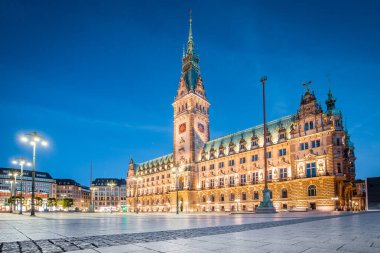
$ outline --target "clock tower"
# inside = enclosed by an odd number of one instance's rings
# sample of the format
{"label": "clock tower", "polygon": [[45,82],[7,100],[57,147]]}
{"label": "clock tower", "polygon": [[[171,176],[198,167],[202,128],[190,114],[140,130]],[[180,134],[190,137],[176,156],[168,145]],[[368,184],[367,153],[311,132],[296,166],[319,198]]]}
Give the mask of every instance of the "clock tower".
{"label": "clock tower", "polygon": [[205,142],[209,141],[209,108],[210,104],[207,99],[200,71],[199,62],[199,56],[195,50],[192,32],[192,20],[190,16],[189,23],[189,33],[186,51],[183,52],[182,63],[182,71],[176,96],[173,104],[174,110],[174,160],[175,166],[186,167],[186,170],[193,170],[195,167],[195,161],[197,161]]}

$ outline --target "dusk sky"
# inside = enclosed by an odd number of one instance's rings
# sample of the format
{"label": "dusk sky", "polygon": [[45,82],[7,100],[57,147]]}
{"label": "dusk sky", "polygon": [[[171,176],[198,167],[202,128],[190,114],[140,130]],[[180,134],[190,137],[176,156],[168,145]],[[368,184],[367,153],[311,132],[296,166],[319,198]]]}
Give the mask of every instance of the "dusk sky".
{"label": "dusk sky", "polygon": [[380,112],[378,104],[380,100],[380,1],[140,1],[69,1],[25,1],[1,0],[0,5],[0,120],[0,167],[10,167],[12,158],[22,155],[31,160],[32,148],[19,142],[18,134],[35,130],[48,138],[51,146],[37,149],[37,170],[49,172],[54,178],[71,178],[85,185],[90,184],[90,161],[93,161],[93,177],[112,177],[125,178],[130,157],[139,163],[172,152],[173,102],[180,76],[182,49],[187,40],[189,9],[193,9],[193,33],[200,60],[201,72],[210,104],[211,139],[248,128],[262,123],[261,88],[259,80],[262,75],[267,75],[267,111],[269,120],[296,113],[304,88],[300,83],[312,80],[312,87],[324,110],[329,86],[337,100],[336,106],[341,109],[356,149],[356,166],[357,178],[380,176],[378,162],[380,155]]}

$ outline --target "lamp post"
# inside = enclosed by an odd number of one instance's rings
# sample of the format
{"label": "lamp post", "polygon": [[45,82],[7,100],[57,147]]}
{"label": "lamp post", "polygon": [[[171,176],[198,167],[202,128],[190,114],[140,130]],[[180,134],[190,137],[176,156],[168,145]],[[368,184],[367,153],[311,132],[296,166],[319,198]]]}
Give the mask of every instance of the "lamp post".
{"label": "lamp post", "polygon": [[140,177],[136,175],[134,178],[133,178],[136,183],[136,208],[135,206],[136,210],[135,209],[136,213],[137,215],[138,213],[138,204],[139,198],[138,200],[139,195],[138,190],[138,186],[140,179]]}
{"label": "lamp post", "polygon": [[180,173],[184,170],[180,167],[178,166],[172,168],[172,172],[174,173],[176,177],[175,177],[176,179],[175,183],[176,193],[176,213],[178,216],[179,212],[179,177]]}
{"label": "lamp post", "polygon": [[31,166],[31,163],[27,161],[22,157],[20,157],[12,161],[12,164],[21,166],[20,167],[20,207],[19,214],[22,214],[22,207],[23,189],[23,171],[24,165],[27,166]]}
{"label": "lamp post", "polygon": [[9,187],[10,194],[10,198],[9,202],[10,206],[10,211],[8,212],[12,213],[12,195],[13,181],[11,180],[9,181],[5,181],[6,184],[10,184],[10,189]]}
{"label": "lamp post", "polygon": [[114,182],[110,182],[112,183],[108,183],[107,186],[111,187],[111,194],[110,198],[111,197],[110,208],[110,212],[112,215],[112,205],[114,197],[112,196],[114,196],[113,192],[114,194],[113,190],[116,185],[116,183]]}
{"label": "lamp post", "polygon": [[31,132],[33,133],[29,133],[22,135],[21,140],[22,142],[30,144],[33,148],[33,162],[32,181],[32,187],[31,206],[31,216],[35,216],[35,182],[36,162],[36,148],[39,143],[43,146],[47,146],[48,142],[44,139],[36,132]]}
{"label": "lamp post", "polygon": [[[16,173],[10,173],[8,174],[10,177],[14,177],[14,178],[13,182],[11,179],[10,184],[11,182],[10,194],[11,200],[10,205],[11,203],[10,209],[10,213],[11,213],[14,211],[12,210],[16,204],[15,202],[15,205],[12,205],[12,201],[13,195],[15,196],[14,201],[16,197],[16,191],[17,191],[16,187],[17,179],[18,174]],[[14,188],[13,186],[14,183]]]}
{"label": "lamp post", "polygon": [[256,210],[257,213],[275,213],[276,211],[270,198],[270,192],[268,188],[267,175],[267,142],[266,138],[267,138],[266,116],[266,103],[265,88],[265,84],[267,80],[267,76],[263,76],[260,80],[260,81],[262,85],[263,107],[263,139],[264,145],[263,143],[264,151],[264,181],[265,183],[263,191],[263,201],[260,202],[260,205]]}

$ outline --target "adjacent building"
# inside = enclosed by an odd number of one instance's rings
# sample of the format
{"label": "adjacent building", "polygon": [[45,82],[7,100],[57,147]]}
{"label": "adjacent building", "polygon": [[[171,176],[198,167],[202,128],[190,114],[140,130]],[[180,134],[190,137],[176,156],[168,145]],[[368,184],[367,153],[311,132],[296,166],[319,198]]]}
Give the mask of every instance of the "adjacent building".
{"label": "adjacent building", "polygon": [[87,211],[89,208],[91,200],[90,188],[86,186],[81,185],[74,180],[70,179],[54,179],[56,180],[57,188],[57,200],[64,199],[66,198],[73,199],[73,205],[70,209],[83,211]]}
{"label": "adjacent building", "polygon": [[[267,123],[267,135],[263,136],[263,125],[256,126],[215,139],[210,139],[210,103],[206,95],[206,91],[200,71],[200,58],[195,49],[192,31],[191,19],[187,47],[182,58],[182,71],[173,105],[174,116],[173,153],[141,163],[135,163],[132,158],[129,165],[127,180],[127,204],[129,211],[156,212],[175,212],[177,205],[176,190],[179,191],[178,205],[181,212],[244,211],[254,211],[262,199],[262,192],[264,185],[264,154],[268,159],[268,179],[272,197],[276,210],[285,209],[305,208],[329,211],[337,209],[351,210],[352,200],[352,186],[355,181],[355,150],[348,131],[343,124],[343,113],[336,105],[336,100],[329,89],[324,108],[308,84],[294,113]],[[111,198],[111,188],[105,186],[106,182],[96,196],[99,206],[111,205],[112,201],[104,198]],[[268,146],[266,155],[263,150],[264,140]],[[261,99],[260,95],[253,94],[253,99]],[[287,99],[294,99],[290,92]]]}
{"label": "adjacent building", "polygon": [[372,178],[368,178],[365,180],[366,192],[366,210],[369,211],[379,211],[380,209],[380,177],[374,177]]}
{"label": "adjacent building", "polygon": [[[26,200],[26,205],[23,206],[24,210],[29,210],[31,207],[32,176],[32,170],[23,170],[23,177],[20,176],[20,169],[8,168],[0,168],[0,211],[4,211],[9,210],[8,200],[11,196],[11,191],[13,196],[20,197],[21,189],[21,180],[22,182],[23,196]],[[56,183],[49,173],[45,172],[35,171],[35,197],[43,198],[42,205],[37,205],[36,208],[38,210],[44,210],[46,207],[46,202],[48,198],[56,198]],[[9,174],[15,174],[16,172],[18,175],[16,178],[16,184],[14,181],[14,177]],[[18,204],[15,209],[18,210],[19,206]]]}
{"label": "adjacent building", "polygon": [[126,211],[128,208],[126,202],[126,179],[108,178],[96,178],[92,183],[90,189],[92,193],[92,205],[95,212],[103,212],[122,211]]}

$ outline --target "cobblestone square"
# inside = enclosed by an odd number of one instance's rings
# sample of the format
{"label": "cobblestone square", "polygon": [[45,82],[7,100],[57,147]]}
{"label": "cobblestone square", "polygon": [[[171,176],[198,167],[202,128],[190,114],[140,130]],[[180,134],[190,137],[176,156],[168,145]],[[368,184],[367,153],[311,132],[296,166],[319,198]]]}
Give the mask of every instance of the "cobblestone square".
{"label": "cobblestone square", "polygon": [[380,213],[376,212],[368,213],[341,213],[337,212],[329,213],[311,212],[307,213],[245,214],[226,215],[188,214],[177,215],[173,214],[164,215],[156,214],[114,214],[58,213],[40,214],[34,218],[27,215],[5,214],[0,214],[0,252],[140,252],[261,252],[380,252],[380,223],[375,221],[380,220]]}

